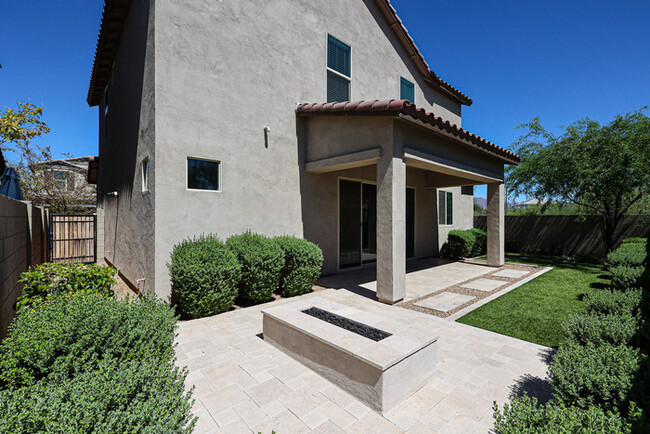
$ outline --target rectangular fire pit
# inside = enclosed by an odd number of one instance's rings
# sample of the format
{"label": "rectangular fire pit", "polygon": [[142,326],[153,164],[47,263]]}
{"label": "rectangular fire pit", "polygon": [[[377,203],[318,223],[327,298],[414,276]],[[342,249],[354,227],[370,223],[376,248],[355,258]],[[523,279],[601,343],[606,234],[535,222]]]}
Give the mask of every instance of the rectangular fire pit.
{"label": "rectangular fire pit", "polygon": [[427,383],[433,374],[436,366],[437,319],[416,312],[372,302],[367,311],[333,302],[320,297],[314,297],[262,310],[264,339],[320,374],[379,412],[388,410],[410,396]]}

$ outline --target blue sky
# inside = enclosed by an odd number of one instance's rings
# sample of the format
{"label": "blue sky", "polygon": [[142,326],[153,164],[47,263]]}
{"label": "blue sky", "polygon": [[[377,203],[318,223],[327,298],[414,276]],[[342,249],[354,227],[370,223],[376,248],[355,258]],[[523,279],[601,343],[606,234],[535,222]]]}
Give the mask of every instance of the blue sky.
{"label": "blue sky", "polygon": [[[463,109],[463,127],[507,148],[519,135],[515,127],[539,115],[545,125],[553,130],[586,116],[606,123],[616,114],[632,111],[650,103],[650,4],[647,0],[550,2],[526,0],[471,1],[393,0],[393,4],[433,70],[475,100],[473,106]],[[88,107],[85,101],[103,2],[99,0],[31,1],[0,0],[0,105],[14,105],[16,101],[27,101],[44,106],[44,119],[53,131],[38,142],[52,146],[55,156],[65,152],[78,156],[97,154],[97,109]],[[477,195],[485,196],[484,188],[478,190]]]}

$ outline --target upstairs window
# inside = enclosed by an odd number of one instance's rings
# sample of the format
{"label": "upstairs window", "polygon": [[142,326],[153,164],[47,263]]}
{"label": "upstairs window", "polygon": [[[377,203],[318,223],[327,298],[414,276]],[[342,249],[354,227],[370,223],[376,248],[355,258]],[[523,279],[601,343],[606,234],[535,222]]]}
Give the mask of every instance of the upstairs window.
{"label": "upstairs window", "polygon": [[439,225],[453,225],[453,196],[451,192],[439,191],[438,210]]}
{"label": "upstairs window", "polygon": [[109,94],[108,87],[107,87],[104,95],[104,99],[103,103],[104,107],[104,138],[106,139],[108,136],[108,125],[109,107],[108,97],[109,98],[108,92]]}
{"label": "upstairs window", "polygon": [[413,103],[415,102],[415,89],[414,84],[401,76],[400,81],[400,100],[407,100]]}
{"label": "upstairs window", "polygon": [[53,176],[55,181],[55,184],[58,190],[65,190],[67,186],[67,174],[64,172],[54,172]]}
{"label": "upstairs window", "polygon": [[142,191],[145,192],[149,190],[149,160],[150,159],[146,158],[142,161]]}
{"label": "upstairs window", "polygon": [[474,193],[474,187],[472,186],[462,186],[461,189],[461,194],[464,195],[473,195]]}
{"label": "upstairs window", "polygon": [[220,161],[214,161],[188,157],[187,160],[187,188],[195,190],[203,190],[220,191]]}
{"label": "upstairs window", "polygon": [[351,63],[351,48],[347,45],[332,36],[328,35],[327,60],[327,102],[340,102],[349,101],[350,97]]}

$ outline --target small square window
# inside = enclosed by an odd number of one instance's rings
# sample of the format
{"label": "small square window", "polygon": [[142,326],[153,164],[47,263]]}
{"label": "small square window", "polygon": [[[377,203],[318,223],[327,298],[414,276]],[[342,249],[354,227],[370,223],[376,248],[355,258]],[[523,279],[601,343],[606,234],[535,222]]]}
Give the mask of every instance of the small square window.
{"label": "small square window", "polygon": [[474,193],[474,187],[472,186],[462,186],[461,189],[461,194],[464,195],[473,195]]}
{"label": "small square window", "polygon": [[220,189],[220,161],[216,161],[187,157],[187,189],[219,191]]}
{"label": "small square window", "polygon": [[54,172],[53,176],[58,190],[65,190],[67,185],[66,180],[67,180],[67,176],[65,172]]}
{"label": "small square window", "polygon": [[142,191],[144,192],[149,190],[149,168],[150,166],[148,158],[145,158],[142,162],[142,167],[141,165],[142,173]]}
{"label": "small square window", "polygon": [[414,84],[402,77],[400,79],[400,100],[407,100],[413,103],[415,102],[415,89]]}

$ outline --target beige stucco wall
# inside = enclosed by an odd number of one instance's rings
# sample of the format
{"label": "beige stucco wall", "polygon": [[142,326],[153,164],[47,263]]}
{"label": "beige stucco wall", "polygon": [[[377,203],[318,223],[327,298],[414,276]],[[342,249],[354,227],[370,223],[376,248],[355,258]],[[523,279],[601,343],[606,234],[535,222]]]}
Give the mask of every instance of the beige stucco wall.
{"label": "beige stucco wall", "polygon": [[[416,103],[459,125],[462,107],[425,83],[383,19],[371,1],[332,0],[315,2],[299,2],[284,0],[243,2],[231,0],[217,2],[157,0],[155,17],[156,99],[156,140],[155,271],[157,292],[164,296],[169,293],[167,263],[173,245],[186,237],[205,232],[216,232],[222,239],[250,228],[269,235],[286,234],[303,235],[305,218],[302,193],[300,187],[301,174],[297,143],[296,104],[306,102],[324,102],[326,98],[326,46],[328,33],[352,46],[351,100],[399,98],[400,75],[416,83]],[[186,189],[186,160],[188,156],[219,160],[222,168],[222,192],[190,191]],[[266,125],[271,129],[267,144],[262,130]]]}
{"label": "beige stucco wall", "polygon": [[[103,245],[105,258],[115,266],[135,285],[137,279],[146,278],[142,290],[154,290],[154,226],[155,222],[154,203],[156,187],[154,78],[154,41],[153,34],[154,10],[150,5],[150,0],[133,0],[129,10],[109,86],[109,111],[108,138],[104,134],[104,104],[99,105],[99,146],[100,162],[97,186],[98,209],[103,209],[103,242],[99,239],[98,246]],[[150,158],[150,169],[149,192],[142,192],[141,161],[146,157]],[[115,191],[119,194],[116,198],[106,194]]]}

